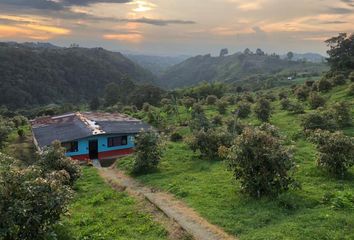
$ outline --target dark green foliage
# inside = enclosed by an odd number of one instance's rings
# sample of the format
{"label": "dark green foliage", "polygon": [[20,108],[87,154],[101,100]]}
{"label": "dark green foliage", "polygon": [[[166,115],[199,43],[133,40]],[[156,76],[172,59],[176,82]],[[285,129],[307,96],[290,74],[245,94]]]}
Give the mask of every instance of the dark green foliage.
{"label": "dark green foliage", "polygon": [[208,105],[212,105],[216,103],[218,99],[217,100],[217,96],[213,95],[209,95],[208,97],[207,95],[206,101]]}
{"label": "dark green foliage", "polygon": [[160,128],[160,129],[164,127],[165,123],[165,119],[161,113],[158,109],[150,108],[147,114],[147,119],[148,123],[149,123],[156,127]]}
{"label": "dark green foliage", "polygon": [[318,81],[316,85],[317,91],[322,92],[328,92],[331,88],[332,90],[332,86],[331,82],[324,78],[322,78],[322,79]]}
{"label": "dark green foliage", "polygon": [[150,104],[145,102],[142,107],[142,109],[144,112],[148,112],[150,110],[151,106]]}
{"label": "dark green foliage", "polygon": [[182,104],[188,109],[192,107],[193,107],[193,106],[196,102],[196,100],[194,98],[190,97],[186,96],[188,97],[184,97],[182,100]]}
{"label": "dark green foliage", "polygon": [[316,143],[316,146],[319,153],[317,159],[317,164],[321,167],[325,168],[329,172],[342,177],[347,171],[350,167],[354,165],[354,137],[345,136],[342,132],[336,132],[332,133],[328,131],[316,130],[309,139]]}
{"label": "dark green foliage", "polygon": [[229,146],[231,142],[232,138],[232,136],[231,135],[220,130],[215,129],[211,129],[205,130],[206,129],[202,129],[199,131],[195,131],[192,136],[188,143],[189,143],[190,148],[194,151],[195,151],[199,150],[202,158],[210,160],[220,160],[218,152],[220,146]]}
{"label": "dark green foliage", "polygon": [[255,108],[254,110],[256,115],[258,119],[264,122],[268,122],[271,115],[271,111],[272,111],[270,102],[267,100],[263,98],[262,98],[258,100],[255,106]]}
{"label": "dark green foliage", "polygon": [[241,134],[245,127],[239,120],[236,119],[238,118],[234,118],[234,119],[227,121],[227,129],[229,133],[233,135],[237,135]]}
{"label": "dark green foliage", "polygon": [[314,130],[318,129],[329,130],[331,131],[336,129],[337,127],[335,122],[333,118],[330,114],[324,112],[316,111],[317,112],[312,112],[305,115],[303,119],[301,124],[304,130]]}
{"label": "dark green foliage", "polygon": [[28,119],[25,117],[20,115],[16,115],[18,116],[14,116],[12,119],[13,124],[14,122],[15,128],[18,128],[27,124],[28,123]]}
{"label": "dark green foliage", "polygon": [[161,159],[162,153],[162,149],[160,137],[158,133],[152,131],[148,132],[142,132],[137,135],[135,139],[135,149],[134,160],[133,173],[138,174],[143,174],[157,169],[157,167]]}
{"label": "dark green foliage", "polygon": [[151,85],[138,85],[140,86],[136,86],[130,93],[129,89],[125,89],[123,95],[127,95],[128,94],[127,100],[125,102],[135,106],[140,109],[142,108],[143,104],[147,102],[148,103],[152,105],[157,106],[160,102],[161,99],[165,92],[159,88]]}
{"label": "dark green foliage", "polygon": [[352,125],[351,111],[348,103],[343,101],[344,102],[339,102],[335,103],[332,107],[331,112],[335,120],[339,127],[347,127]]}
{"label": "dark green foliage", "polygon": [[339,75],[335,75],[331,80],[333,86],[344,85],[346,82],[345,76],[342,74],[337,74]]}
{"label": "dark green foliage", "polygon": [[6,140],[12,129],[12,126],[10,125],[8,120],[4,119],[0,116],[0,150],[3,147]]}
{"label": "dark green foliage", "polygon": [[352,82],[354,82],[354,71],[352,71],[349,75],[349,80]]}
{"label": "dark green foliage", "polygon": [[90,109],[91,110],[96,111],[94,110],[98,110],[100,106],[100,101],[98,97],[97,96],[93,98],[92,98],[89,105]]}
{"label": "dark green foliage", "polygon": [[173,132],[170,136],[170,140],[173,142],[177,142],[183,140],[183,136],[179,133],[177,132]]}
{"label": "dark green foliage", "polygon": [[301,114],[305,112],[304,109],[304,107],[302,103],[297,101],[295,102],[290,102],[290,103],[287,109],[288,111],[294,114]]}
{"label": "dark green foliage", "polygon": [[283,110],[288,110],[291,104],[291,102],[288,98],[284,98],[286,99],[282,99],[280,102],[281,108]]}
{"label": "dark green foliage", "polygon": [[236,179],[240,181],[241,185],[243,191],[253,197],[270,196],[277,195],[282,192],[288,190],[294,181],[290,173],[294,169],[295,164],[289,151],[283,144],[281,139],[279,137],[276,128],[270,125],[263,125],[262,127],[256,128],[246,128],[241,135],[237,137],[234,143],[228,151],[226,155],[229,168],[233,172]]}
{"label": "dark green foliage", "polygon": [[17,133],[20,138],[23,138],[25,135],[25,133],[23,129],[18,129]]}
{"label": "dark green foliage", "polygon": [[297,98],[302,101],[305,101],[309,95],[310,91],[310,88],[304,85],[301,85],[295,89],[294,93]]}
{"label": "dark green foliage", "polygon": [[222,119],[223,119],[222,116],[218,115],[217,115],[213,117],[211,123],[216,126],[221,126],[223,122]]}
{"label": "dark green foliage", "polygon": [[341,33],[337,36],[329,39],[325,41],[330,48],[327,52],[329,56],[328,61],[331,67],[332,72],[333,71],[346,71],[354,69],[354,34]]}
{"label": "dark green foliage", "polygon": [[354,96],[354,84],[351,84],[349,87],[348,95],[350,96]]}
{"label": "dark green foliage", "polygon": [[112,106],[121,101],[123,99],[121,98],[123,90],[118,84],[114,83],[111,83],[107,85],[106,84],[104,98],[105,102],[105,106]]}
{"label": "dark green foliage", "polygon": [[118,84],[124,90],[122,97],[128,94],[130,90],[134,88],[135,83],[147,83],[152,84],[154,80],[153,75],[132,62],[119,53],[114,53],[98,48],[93,49],[81,48],[57,48],[53,49],[45,48],[31,48],[21,44],[16,44],[0,43],[0,68],[2,85],[0,87],[1,94],[0,99],[0,103],[12,108],[42,105],[67,102],[75,104],[89,102],[93,96],[99,96],[104,94],[104,89],[107,84],[112,83]]}
{"label": "dark green foliage", "polygon": [[306,86],[308,87],[312,87],[314,85],[315,81],[310,80],[306,80],[305,83]]}
{"label": "dark green foliage", "polygon": [[324,106],[326,101],[325,100],[324,98],[319,95],[319,94],[315,92],[311,92],[309,96],[309,102],[311,109],[318,109],[316,108],[322,107]]}
{"label": "dark green foliage", "polygon": [[206,114],[202,111],[193,111],[192,114],[192,118],[189,124],[190,129],[193,131],[199,131],[202,129],[209,129],[211,124],[205,115]]}
{"label": "dark green foliage", "polygon": [[228,102],[222,100],[218,100],[216,104],[217,106],[218,112],[221,114],[225,114],[227,109],[228,103]]}
{"label": "dark green foliage", "polygon": [[238,105],[235,111],[236,112],[238,117],[242,118],[246,118],[250,115],[251,111],[251,105],[247,102],[243,101],[239,103],[238,104]]}
{"label": "dark green foliage", "polygon": [[41,154],[38,162],[37,163],[44,171],[49,173],[53,171],[58,171],[65,170],[69,176],[67,180],[69,181],[66,183],[72,186],[76,180],[80,177],[81,173],[78,163],[68,157],[65,156],[65,149],[61,147],[60,141],[56,141],[52,143],[52,144],[49,148],[45,149],[43,153]]}
{"label": "dark green foliage", "polygon": [[283,91],[278,94],[279,100],[282,100],[288,98],[288,96],[287,92]]}

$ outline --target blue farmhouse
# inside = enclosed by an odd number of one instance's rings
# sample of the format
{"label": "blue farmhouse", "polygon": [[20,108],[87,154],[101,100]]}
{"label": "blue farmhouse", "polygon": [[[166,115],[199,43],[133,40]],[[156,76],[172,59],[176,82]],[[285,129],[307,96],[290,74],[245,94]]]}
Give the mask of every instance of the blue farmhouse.
{"label": "blue farmhouse", "polygon": [[71,113],[63,115],[51,117],[41,117],[31,121],[33,135],[36,146],[40,150],[49,145],[56,140],[60,141],[67,152],[67,156],[80,161],[87,161],[91,159],[97,159],[102,160],[115,158],[119,156],[129,154],[133,152],[134,144],[134,136],[141,131],[150,129],[151,127],[141,121],[123,114],[115,113],[87,112],[81,113]]}

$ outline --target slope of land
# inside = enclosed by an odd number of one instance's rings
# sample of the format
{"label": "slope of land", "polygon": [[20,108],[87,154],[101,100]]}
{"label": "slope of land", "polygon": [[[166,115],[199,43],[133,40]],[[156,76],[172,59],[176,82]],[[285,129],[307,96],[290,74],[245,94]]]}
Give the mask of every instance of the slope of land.
{"label": "slope of land", "polygon": [[118,84],[124,88],[128,89],[135,84],[154,84],[154,76],[149,72],[125,57],[121,54],[107,51],[101,48],[88,49],[84,48],[66,48],[44,47],[41,45],[36,45],[9,43],[0,43],[0,90],[2,93],[0,97],[0,104],[12,108],[63,102],[78,103],[90,100],[94,96],[100,96],[107,84],[113,82]]}
{"label": "slope of land", "polygon": [[196,85],[201,82],[213,82],[217,81],[224,82],[235,82],[256,77],[267,78],[277,76],[284,78],[296,75],[303,75],[310,76],[317,75],[327,69],[325,64],[305,62],[301,61],[291,61],[280,59],[279,56],[275,56],[250,54],[246,55],[241,53],[237,53],[232,55],[221,57],[213,57],[208,55],[192,57],[172,67],[161,76],[159,81],[161,86],[168,88],[175,88]]}
{"label": "slope of land", "polygon": [[[344,196],[354,196],[354,169],[351,168],[346,178],[338,180],[316,166],[316,156],[317,152],[314,145],[306,140],[301,133],[302,129],[300,125],[303,114],[296,115],[280,109],[280,100],[272,102],[273,113],[270,123],[278,127],[290,146],[294,146],[294,156],[297,166],[295,177],[302,185],[302,189],[292,190],[279,196],[275,199],[254,199],[242,194],[239,183],[235,181],[232,172],[227,171],[226,163],[219,161],[209,161],[200,158],[198,152],[194,153],[185,141],[179,142],[168,142],[163,158],[158,171],[136,177],[144,184],[172,193],[186,203],[213,224],[220,226],[230,233],[242,239],[353,239],[354,213],[353,207],[344,207]],[[354,98],[348,96],[348,85],[336,87],[329,92],[321,95],[325,97],[329,107],[338,101],[345,101],[351,106],[352,116],[354,118]],[[179,133],[186,139],[191,135],[189,127],[175,125],[178,121],[174,115],[167,115],[169,126],[174,125]],[[130,171],[132,164],[132,157],[127,157],[117,163],[118,168]],[[219,115],[215,106],[203,105],[204,110],[209,118]],[[180,122],[188,121],[191,117],[188,110],[180,105]],[[242,120],[244,124],[260,125],[260,121],[252,114],[250,117]],[[228,119],[232,119],[231,111],[235,110],[236,105],[230,105],[226,114],[222,116],[224,122]],[[289,88],[267,90],[276,96],[281,91],[289,91]],[[347,135],[354,136],[354,127],[342,129]],[[329,202],[325,200],[329,193],[334,195],[333,199]],[[306,113],[312,112],[306,102]],[[294,99],[293,95],[289,98]]]}

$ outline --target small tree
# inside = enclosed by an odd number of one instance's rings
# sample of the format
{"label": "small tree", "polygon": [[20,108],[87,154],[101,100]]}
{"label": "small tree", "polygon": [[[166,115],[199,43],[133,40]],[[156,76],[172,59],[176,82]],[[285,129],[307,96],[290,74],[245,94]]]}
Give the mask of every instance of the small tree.
{"label": "small tree", "polygon": [[300,85],[302,86],[297,87],[294,92],[294,93],[298,100],[305,101],[309,95],[310,91],[310,88],[304,85]]}
{"label": "small tree", "polygon": [[347,127],[352,125],[351,110],[347,102],[345,102],[341,101],[343,102],[338,102],[333,105],[332,108],[333,116],[336,121],[337,125],[341,127]]}
{"label": "small tree", "polygon": [[288,98],[284,98],[286,99],[282,99],[280,102],[281,108],[283,110],[288,110],[291,104],[291,102]]}
{"label": "small tree", "polygon": [[344,85],[346,82],[345,76],[342,74],[337,74],[339,75],[335,75],[331,80],[333,86],[335,86]]}
{"label": "small tree", "polygon": [[351,84],[349,87],[348,95],[350,96],[354,96],[354,84]]}
{"label": "small tree", "polygon": [[294,53],[290,51],[287,53],[287,58],[290,62],[293,58],[294,56]]}
{"label": "small tree", "polygon": [[227,109],[228,103],[228,102],[222,100],[218,100],[216,106],[217,104],[218,112],[221,114],[225,114]]}
{"label": "small tree", "polygon": [[290,186],[294,183],[294,179],[291,177],[291,173],[295,166],[292,156],[288,148],[284,147],[282,141],[277,132],[276,128],[268,124],[267,124],[257,128],[246,128],[241,135],[237,137],[233,145],[225,153],[229,169],[233,172],[236,179],[240,180],[242,191],[254,197],[260,197],[266,195],[276,195],[283,191],[288,190]]}
{"label": "small tree", "polygon": [[263,98],[261,98],[256,104],[255,108],[254,110],[258,119],[264,122],[268,122],[271,115],[271,106],[269,101]]}
{"label": "small tree", "polygon": [[315,92],[311,92],[309,96],[309,101],[311,109],[316,109],[325,105],[325,99],[319,95],[319,94]]}
{"label": "small tree", "polygon": [[89,105],[90,109],[95,111],[95,110],[99,109],[100,105],[100,101],[98,97],[96,95],[93,99],[92,97],[92,100],[91,100]]}
{"label": "small tree", "polygon": [[207,95],[206,101],[208,105],[212,105],[216,103],[217,99],[217,96],[213,95],[209,95],[208,97]]}
{"label": "small tree", "polygon": [[288,111],[294,114],[301,114],[305,112],[303,104],[302,104],[299,102],[291,102],[289,106],[288,107]]}
{"label": "small tree", "polygon": [[156,169],[161,159],[162,155],[162,145],[159,134],[150,130],[149,132],[142,132],[137,135],[135,139],[135,154],[134,160],[133,173],[138,174],[142,174]]}
{"label": "small tree", "polygon": [[236,112],[237,110],[238,117],[242,118],[246,118],[250,115],[251,111],[251,106],[248,102],[242,101],[238,104],[236,111],[235,109]]}
{"label": "small tree", "polygon": [[314,130],[319,129],[328,130],[332,131],[336,129],[336,124],[334,120],[330,114],[327,114],[323,112],[318,111],[306,114],[302,120],[302,126],[304,130]]}
{"label": "small tree", "polygon": [[193,107],[193,106],[196,102],[197,101],[193,98],[189,97],[184,97],[182,100],[183,105],[188,109],[192,107]]}
{"label": "small tree", "polygon": [[318,166],[325,168],[328,172],[332,173],[338,176],[343,176],[347,171],[350,167],[354,165],[354,138],[346,136],[341,132],[332,133],[328,131],[316,130],[310,139],[317,144],[316,146],[319,153],[317,158],[317,162]]}
{"label": "small tree", "polygon": [[332,84],[326,79],[324,78],[320,80],[317,83],[317,91],[323,92],[327,92],[332,89]]}
{"label": "small tree", "polygon": [[349,80],[352,82],[354,82],[354,71],[352,71],[349,75]]}

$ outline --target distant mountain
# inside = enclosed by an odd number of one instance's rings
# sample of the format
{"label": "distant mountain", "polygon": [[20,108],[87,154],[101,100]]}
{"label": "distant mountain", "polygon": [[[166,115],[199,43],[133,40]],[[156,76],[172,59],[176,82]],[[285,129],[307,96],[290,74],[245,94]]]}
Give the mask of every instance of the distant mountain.
{"label": "distant mountain", "polygon": [[322,63],[315,63],[300,61],[290,61],[281,59],[278,55],[263,55],[236,53],[236,54],[220,57],[213,57],[209,54],[204,56],[200,55],[195,57],[190,58],[170,68],[160,77],[159,84],[166,88],[175,88],[195,85],[201,82],[213,82],[217,81],[226,82],[234,82],[239,81],[258,75],[273,75],[277,74],[290,75],[303,72],[312,73],[319,73],[327,69],[326,65]]}
{"label": "distant mountain", "polygon": [[[292,60],[296,61],[303,60],[310,62],[318,63],[325,62],[327,58],[317,53],[303,53],[305,54],[294,53],[294,56]],[[282,55],[281,57],[282,59],[286,59],[287,57],[286,55]]]}
{"label": "distant mountain", "polygon": [[0,105],[4,105],[8,107],[13,108],[64,102],[79,103],[92,99],[93,96],[101,96],[106,85],[112,82],[117,83],[124,91],[126,95],[130,94],[129,90],[140,84],[154,84],[155,78],[152,73],[144,69],[137,64],[128,59],[120,53],[111,52],[100,48],[89,49],[76,47],[72,48],[60,48],[50,44],[24,43],[26,44],[10,43],[0,43]]}
{"label": "distant mountain", "polygon": [[159,56],[143,55],[127,54],[123,54],[128,58],[146,69],[150,71],[157,76],[160,76],[171,67],[175,65],[180,63],[189,58],[189,56]]}

